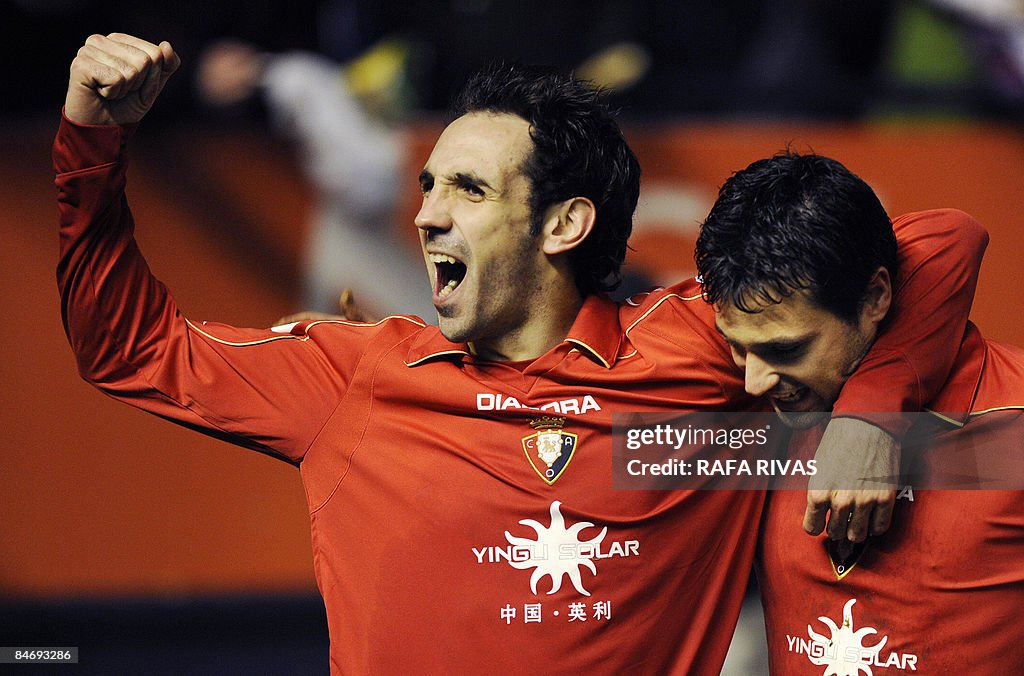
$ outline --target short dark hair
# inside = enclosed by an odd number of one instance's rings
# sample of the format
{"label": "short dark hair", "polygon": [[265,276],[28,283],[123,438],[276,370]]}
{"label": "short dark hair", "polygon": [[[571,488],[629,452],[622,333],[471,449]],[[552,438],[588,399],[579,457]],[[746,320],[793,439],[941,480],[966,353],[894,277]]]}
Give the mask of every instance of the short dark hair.
{"label": "short dark hair", "polygon": [[705,300],[714,304],[728,303],[745,312],[755,312],[766,303],[777,303],[797,290],[808,289],[815,304],[849,322],[854,321],[861,310],[870,279],[879,267],[886,267],[895,284],[897,263],[897,247],[890,219],[871,187],[839,162],[824,156],[787,151],[755,162],[728,178],[700,231],[696,245],[695,258]]}
{"label": "short dark hair", "polygon": [[625,256],[639,193],[640,167],[612,114],[603,91],[567,73],[551,68],[511,63],[493,63],[470,78],[449,111],[451,119],[473,112],[486,112],[516,115],[529,123],[533,149],[522,169],[531,184],[532,235],[540,232],[545,211],[553,204],[575,197],[586,197],[596,205],[596,217],[593,230],[581,244],[570,251],[569,258],[577,287],[583,296],[616,288],[621,281],[620,269]]}

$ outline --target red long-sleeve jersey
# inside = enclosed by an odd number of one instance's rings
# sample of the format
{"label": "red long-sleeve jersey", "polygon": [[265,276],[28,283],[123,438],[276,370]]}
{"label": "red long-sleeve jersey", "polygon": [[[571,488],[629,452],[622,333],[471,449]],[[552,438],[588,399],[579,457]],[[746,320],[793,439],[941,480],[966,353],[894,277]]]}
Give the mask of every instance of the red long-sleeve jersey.
{"label": "red long-sleeve jersey", "polygon": [[[83,376],[109,395],[160,416],[300,466],[310,512],[315,574],[328,611],[332,671],[340,673],[718,673],[730,641],[752,560],[764,495],[761,491],[612,490],[611,416],[616,412],[741,411],[759,406],[750,398],[693,280],[619,306],[601,297],[588,298],[564,341],[528,364],[486,363],[414,317],[390,317],[371,325],[344,321],[308,322],[271,329],[246,329],[185,319],[166,289],[151,275],[132,237],[134,225],[125,197],[124,145],[131,129],[76,126],[64,120],[54,150],[61,217],[61,257],[58,272],[65,326]],[[872,403],[901,409],[931,397],[952,361],[956,322],[934,324],[920,311],[914,335],[887,331],[846,391]],[[910,316],[929,293],[959,299],[965,317],[986,235],[975,224],[951,211],[926,217],[938,228],[910,236],[905,286]],[[918,262],[936,248],[948,248],[948,269],[964,273],[916,283]],[[547,450],[559,453],[550,463],[537,452],[544,431]]]}
{"label": "red long-sleeve jersey", "polygon": [[[1024,477],[1024,350],[985,340],[971,324],[948,382],[915,426],[927,441],[921,453],[904,455],[904,472],[910,482],[902,485],[889,532],[869,539],[865,546],[841,553],[823,537],[811,538],[800,532],[798,521],[807,501],[801,490],[771,492],[765,511],[758,567],[767,631],[771,673],[784,675],[861,674],[1016,674],[1024,664],[1024,642],[1017,622],[1024,600],[1024,490],[976,490],[987,485],[1020,486]],[[820,429],[795,442],[793,452],[796,457],[813,454]],[[960,482],[967,488],[956,490],[929,490],[926,488]]]}

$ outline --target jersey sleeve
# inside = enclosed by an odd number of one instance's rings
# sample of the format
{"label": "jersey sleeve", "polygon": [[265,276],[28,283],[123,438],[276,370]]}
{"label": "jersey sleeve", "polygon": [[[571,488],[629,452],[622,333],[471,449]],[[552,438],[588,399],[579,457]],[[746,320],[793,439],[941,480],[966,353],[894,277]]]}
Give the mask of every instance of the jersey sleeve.
{"label": "jersey sleeve", "polygon": [[205,433],[297,464],[344,394],[346,377],[345,363],[336,355],[328,355],[306,335],[193,323],[184,317],[166,288],[151,273],[133,238],[134,223],[125,195],[125,146],[134,129],[114,126],[78,126],[63,118],[53,148],[60,223],[60,255],[57,273],[64,327],[83,378],[114,398]]}
{"label": "jersey sleeve", "polygon": [[886,412],[917,412],[938,395],[955,361],[964,333],[973,301],[981,263],[988,240],[988,234],[981,224],[963,211],[943,209],[909,214],[895,219],[893,224],[899,246],[899,263],[893,305],[878,338],[856,372],[845,385],[835,406],[834,415],[858,418],[879,426],[900,439],[911,422],[907,416],[879,415]]}

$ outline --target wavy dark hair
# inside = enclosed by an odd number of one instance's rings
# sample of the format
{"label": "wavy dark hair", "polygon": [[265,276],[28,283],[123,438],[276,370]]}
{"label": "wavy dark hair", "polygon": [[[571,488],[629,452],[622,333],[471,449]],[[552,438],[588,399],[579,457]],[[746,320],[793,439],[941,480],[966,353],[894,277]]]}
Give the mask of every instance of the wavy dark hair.
{"label": "wavy dark hair", "polygon": [[705,300],[715,304],[728,303],[745,312],[755,312],[766,303],[776,303],[799,290],[808,289],[815,304],[849,322],[855,321],[862,307],[869,281],[879,266],[887,268],[895,285],[897,264],[897,245],[889,217],[871,187],[836,160],[816,154],[802,154],[789,150],[755,162],[728,179],[720,190],[718,198],[701,227],[694,254]]}
{"label": "wavy dark hair", "polygon": [[611,112],[604,92],[557,69],[512,63],[493,63],[472,76],[454,101],[449,113],[450,120],[474,111],[516,115],[529,123],[533,149],[521,168],[531,184],[531,233],[540,233],[545,212],[550,205],[575,197],[587,197],[597,206],[594,229],[585,240],[568,254],[577,287],[582,295],[613,290],[621,281],[620,269],[625,256],[639,193],[640,167]]}

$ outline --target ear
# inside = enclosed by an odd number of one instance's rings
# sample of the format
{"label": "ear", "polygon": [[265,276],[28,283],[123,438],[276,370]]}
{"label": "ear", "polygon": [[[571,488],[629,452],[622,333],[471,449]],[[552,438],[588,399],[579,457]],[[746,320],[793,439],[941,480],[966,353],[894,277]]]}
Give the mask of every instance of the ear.
{"label": "ear", "polygon": [[564,253],[580,245],[593,229],[596,216],[596,208],[592,201],[584,197],[575,197],[550,207],[549,214],[544,226],[543,252],[549,255]]}
{"label": "ear", "polygon": [[861,313],[861,319],[877,326],[886,316],[892,303],[892,285],[889,271],[884,267],[878,267],[868,284]]}

